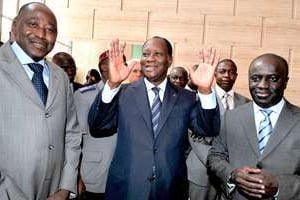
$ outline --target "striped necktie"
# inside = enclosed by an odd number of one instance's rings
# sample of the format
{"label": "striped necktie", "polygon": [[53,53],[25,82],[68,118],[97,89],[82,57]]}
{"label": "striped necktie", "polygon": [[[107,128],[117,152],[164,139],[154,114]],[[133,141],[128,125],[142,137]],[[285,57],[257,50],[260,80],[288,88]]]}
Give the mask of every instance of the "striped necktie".
{"label": "striped necktie", "polygon": [[267,110],[263,109],[261,110],[260,110],[264,116],[264,118],[260,123],[259,127],[258,138],[259,150],[261,154],[262,154],[268,141],[270,136],[272,133],[272,125],[270,119],[270,115],[272,112],[272,110]]}
{"label": "striped necktie", "polygon": [[45,105],[47,100],[48,90],[48,89],[44,82],[43,77],[43,65],[36,63],[31,63],[27,65],[31,68],[30,69],[34,72],[32,79],[32,82],[35,88],[44,104]]}
{"label": "striped necktie", "polygon": [[155,94],[155,95],[151,109],[152,117],[152,125],[154,136],[154,138],[156,138],[158,134],[158,131],[157,133],[158,126],[160,115],[161,102],[159,96],[159,88],[157,87],[153,87],[152,89]]}
{"label": "striped necktie", "polygon": [[225,110],[229,110],[230,108],[229,104],[228,99],[230,95],[227,93],[225,93],[222,98],[222,103]]}

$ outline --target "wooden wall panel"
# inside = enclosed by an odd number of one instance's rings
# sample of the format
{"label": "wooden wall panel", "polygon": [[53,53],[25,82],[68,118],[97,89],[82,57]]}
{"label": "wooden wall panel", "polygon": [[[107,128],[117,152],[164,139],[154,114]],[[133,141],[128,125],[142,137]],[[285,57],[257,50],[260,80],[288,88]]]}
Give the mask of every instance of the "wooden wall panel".
{"label": "wooden wall panel", "polygon": [[178,7],[178,11],[179,13],[183,12],[187,12],[197,14],[200,12],[202,14],[208,14],[227,15],[233,15],[234,11],[234,0],[185,0],[179,0]]}
{"label": "wooden wall panel", "polygon": [[294,0],[295,4],[294,3],[293,13],[294,17],[298,19],[300,19],[300,0]]}
{"label": "wooden wall panel", "polygon": [[56,8],[68,8],[68,0],[58,0],[60,1],[54,0],[46,0],[45,2],[47,5],[48,6],[55,12]]}
{"label": "wooden wall panel", "polygon": [[210,43],[215,44],[215,43],[219,44],[238,45],[259,45],[261,36],[261,19],[258,17],[243,17],[225,16],[209,15],[206,19],[206,24],[205,43],[209,44]]}
{"label": "wooden wall panel", "polygon": [[66,8],[67,9],[60,8],[56,8],[55,11],[58,23],[58,34],[62,37],[66,37],[84,39],[90,39],[92,38],[93,28],[93,11],[91,8],[88,13],[87,11],[82,11],[78,9],[74,9]]}
{"label": "wooden wall panel", "polygon": [[299,85],[300,83],[300,47],[298,47],[293,49],[292,48],[291,55],[290,72],[289,76],[290,78],[286,92],[286,96],[287,96],[289,101],[291,101],[299,106],[300,104],[300,97],[299,99],[300,89]]}
{"label": "wooden wall panel", "polygon": [[122,40],[131,41],[144,41],[146,38],[147,28],[147,24],[148,12],[128,12],[122,11],[118,12],[106,11],[102,11],[96,10],[95,16],[94,39],[110,39],[118,37]]}
{"label": "wooden wall panel", "polygon": [[252,1],[246,0],[237,0],[237,5],[236,14],[240,16],[262,16],[266,17],[271,16],[279,16],[286,17],[291,16],[293,1],[294,0],[261,0],[257,1],[253,0]]}
{"label": "wooden wall panel", "polygon": [[98,9],[115,10],[121,10],[121,0],[85,0],[69,0],[69,7],[72,8],[76,7],[77,8],[82,10],[83,9]]}
{"label": "wooden wall panel", "polygon": [[147,0],[143,1],[139,0],[123,0],[122,6],[123,10],[146,11],[157,12],[164,13],[168,13],[168,12],[172,13],[176,13],[177,7],[177,1],[175,0],[162,0],[164,1],[156,0]]}
{"label": "wooden wall panel", "polygon": [[266,18],[264,21],[264,34],[262,44],[266,46],[272,47],[273,46],[280,47],[284,47],[288,46],[291,47],[295,47],[300,46],[300,42],[299,38],[300,32],[300,19],[295,20],[297,19],[277,18]]}
{"label": "wooden wall panel", "polygon": [[[207,46],[200,43],[200,42],[190,41],[192,42],[181,43],[175,44],[174,47],[174,65],[179,66],[191,66],[199,62],[199,53],[202,48],[206,48]],[[214,47],[220,50],[222,59],[223,58],[229,58],[230,56],[230,46],[224,46],[218,45]]]}
{"label": "wooden wall panel", "polygon": [[203,15],[199,15],[193,14],[195,15],[185,14],[183,15],[179,14],[171,15],[163,13],[151,13],[149,19],[149,25],[148,36],[151,37],[157,35],[168,38],[172,43],[179,42],[193,42],[202,41],[203,35],[203,19],[204,19]]}

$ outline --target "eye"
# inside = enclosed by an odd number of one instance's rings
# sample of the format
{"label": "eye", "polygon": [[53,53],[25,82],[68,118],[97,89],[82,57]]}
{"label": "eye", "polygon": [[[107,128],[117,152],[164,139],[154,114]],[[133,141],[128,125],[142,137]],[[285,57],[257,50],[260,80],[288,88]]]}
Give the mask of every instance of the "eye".
{"label": "eye", "polygon": [[149,53],[145,52],[143,52],[142,55],[144,57],[149,57]]}
{"label": "eye", "polygon": [[56,33],[56,29],[55,29],[52,27],[47,27],[46,26],[45,31],[51,33]]}
{"label": "eye", "polygon": [[35,22],[30,22],[28,23],[29,27],[33,28],[37,28],[38,26],[39,25]]}
{"label": "eye", "polygon": [[259,82],[261,79],[261,77],[257,75],[254,75],[250,77],[250,80],[253,82]]}
{"label": "eye", "polygon": [[279,80],[279,76],[275,75],[273,75],[269,77],[269,80],[272,82],[277,82]]}

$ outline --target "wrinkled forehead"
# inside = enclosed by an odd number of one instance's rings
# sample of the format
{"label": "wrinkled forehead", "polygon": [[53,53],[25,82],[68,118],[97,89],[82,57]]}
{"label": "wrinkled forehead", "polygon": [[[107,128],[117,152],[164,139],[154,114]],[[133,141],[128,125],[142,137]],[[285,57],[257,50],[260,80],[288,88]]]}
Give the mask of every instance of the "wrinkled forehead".
{"label": "wrinkled forehead", "polygon": [[20,10],[20,11],[16,19],[19,20],[30,19],[28,18],[43,20],[47,22],[49,24],[55,27],[57,27],[57,21],[55,16],[53,12],[47,7],[43,4],[39,3],[32,3]]}

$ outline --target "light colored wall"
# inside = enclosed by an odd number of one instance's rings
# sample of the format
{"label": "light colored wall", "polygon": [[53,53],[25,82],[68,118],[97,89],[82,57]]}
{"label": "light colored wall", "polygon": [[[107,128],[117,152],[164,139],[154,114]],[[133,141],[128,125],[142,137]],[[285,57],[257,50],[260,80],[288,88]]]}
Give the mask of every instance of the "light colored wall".
{"label": "light colored wall", "polygon": [[[111,39],[117,37],[127,43],[126,56],[130,56],[131,44],[141,44],[148,38],[155,35],[159,35],[167,38],[172,42],[174,49],[174,65],[181,65],[185,66],[197,63],[197,57],[200,48],[211,45],[221,49],[222,58],[231,58],[237,63],[239,76],[235,87],[237,91],[249,97],[248,89],[247,72],[250,61],[255,57],[263,53],[270,52],[278,54],[287,59],[290,65],[290,79],[286,95],[290,101],[299,105],[300,89],[297,85],[300,81],[300,0],[262,0],[258,1],[248,0],[151,0],[144,1],[135,0],[44,0],[46,4],[53,9],[57,17],[59,32],[58,40],[64,44],[70,44],[73,48],[69,49],[62,45],[58,45],[50,55],[62,49],[70,50],[76,61],[78,68],[78,79],[82,81],[87,71],[91,68],[97,68],[98,54],[106,49]],[[29,1],[19,0],[14,0],[20,5]],[[3,0],[8,1],[13,2],[13,0]]]}

